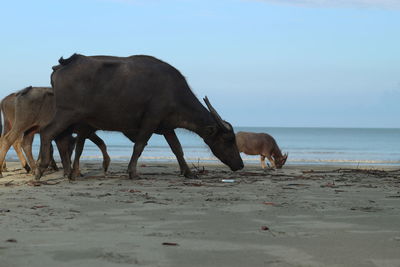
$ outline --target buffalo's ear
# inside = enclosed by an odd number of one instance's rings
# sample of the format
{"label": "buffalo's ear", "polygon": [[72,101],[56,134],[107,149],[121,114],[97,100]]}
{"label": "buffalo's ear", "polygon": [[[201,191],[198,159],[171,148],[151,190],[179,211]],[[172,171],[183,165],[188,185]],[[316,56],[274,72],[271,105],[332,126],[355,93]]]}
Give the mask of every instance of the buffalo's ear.
{"label": "buffalo's ear", "polygon": [[286,153],[285,155],[284,153],[283,160],[284,158],[283,163],[284,164],[285,164],[287,160],[288,156],[288,153]]}
{"label": "buffalo's ear", "polygon": [[216,126],[208,126],[204,129],[206,129],[206,135],[212,137],[210,136],[214,136],[218,131],[218,127]]}

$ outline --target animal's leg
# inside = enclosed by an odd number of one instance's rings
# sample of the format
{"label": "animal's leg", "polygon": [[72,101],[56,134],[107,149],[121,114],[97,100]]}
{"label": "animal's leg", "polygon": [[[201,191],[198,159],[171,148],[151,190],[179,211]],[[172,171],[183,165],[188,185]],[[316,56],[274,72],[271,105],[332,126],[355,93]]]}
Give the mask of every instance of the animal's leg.
{"label": "animal's leg", "polygon": [[64,177],[67,177],[71,179],[71,163],[70,142],[72,136],[72,134],[70,130],[67,130],[62,133],[55,138],[55,141],[60,154],[62,164],[64,172]]}
{"label": "animal's leg", "polygon": [[96,133],[92,133],[89,137],[90,140],[98,146],[102,153],[103,157],[103,168],[105,175],[107,171],[110,163],[110,158],[107,152],[107,148],[104,142]]}
{"label": "animal's leg", "polygon": [[25,157],[23,153],[21,147],[22,149],[22,145],[23,139],[22,141],[22,136],[18,138],[16,138],[18,139],[14,142],[13,147],[16,152],[19,159],[23,168],[29,173],[31,169],[29,165],[28,165]]}
{"label": "animal's leg", "polygon": [[32,172],[34,172],[36,168],[36,162],[33,157],[32,152],[32,145],[34,137],[35,132],[33,131],[31,132],[25,133],[22,142],[22,147],[27,158],[30,166],[32,170]]}
{"label": "animal's leg", "polygon": [[[4,119],[4,125],[2,135],[0,139],[1,140],[0,143],[0,148],[1,146],[1,142],[3,141],[4,135],[8,133],[11,129],[11,125],[10,121],[5,118]],[[2,168],[3,171],[7,171],[6,162],[5,160],[2,167]]]}
{"label": "animal's leg", "polygon": [[41,142],[39,155],[38,166],[36,170],[35,180],[39,180],[40,179],[44,172],[47,168],[50,162],[51,152],[50,145],[51,147],[51,140],[53,140],[42,133],[41,136]]}
{"label": "animal's leg", "polygon": [[72,171],[70,175],[70,179],[73,180],[78,176],[80,176],[80,169],[79,165],[80,157],[81,155],[83,150],[86,137],[82,135],[78,134],[77,141],[76,140],[75,155]]}
{"label": "animal's leg", "polygon": [[51,141],[70,126],[80,119],[77,115],[71,112],[61,111],[57,111],[54,118],[52,122],[42,129],[40,134],[41,138],[40,157],[40,162],[36,172],[36,179],[39,180],[48,166],[50,162],[50,149]]}
{"label": "animal's leg", "polygon": [[72,134],[71,128],[70,130],[68,140],[68,154],[70,159],[71,157],[76,145],[77,137],[73,137]]}
{"label": "animal's leg", "polygon": [[147,118],[144,119],[141,126],[141,130],[140,130],[135,138],[136,141],[134,147],[132,156],[128,166],[128,170],[129,178],[131,179],[136,178],[138,177],[137,170],[137,165],[138,159],[143,151],[144,147],[148,144],[147,143],[158,124],[158,121],[155,121],[150,118],[154,118],[155,115],[153,115],[147,114]]}
{"label": "animal's leg", "polygon": [[184,158],[184,154],[180,143],[174,131],[173,130],[164,134],[164,136],[170,147],[172,151],[175,155],[179,164],[181,173],[182,174],[187,178],[197,178],[197,176],[192,173],[186,162]]}
{"label": "animal's leg", "polygon": [[271,164],[272,168],[276,168],[276,165],[274,160],[271,155],[267,155],[266,157],[267,157]]}
{"label": "animal's leg", "polygon": [[[50,142],[50,162],[49,167],[51,168],[55,171],[59,171],[59,169],[54,159],[54,149],[52,144]],[[39,154],[36,166],[37,166],[38,162],[40,162],[41,158],[40,160],[40,154]]]}
{"label": "animal's leg", "polygon": [[265,156],[261,155],[260,156],[260,160],[262,169],[265,169],[266,167],[265,160]]}
{"label": "animal's leg", "polygon": [[[17,139],[20,135],[17,131],[10,130],[4,137],[1,143],[0,154],[0,166],[1,168],[2,167],[5,159],[6,154],[11,146]],[[0,177],[0,178],[4,177],[2,175],[2,170],[0,167]]]}
{"label": "animal's leg", "polygon": [[54,156],[54,149],[52,144],[51,143],[50,150],[50,159],[51,157],[50,163],[50,167],[55,171],[59,171],[59,169],[55,161]]}

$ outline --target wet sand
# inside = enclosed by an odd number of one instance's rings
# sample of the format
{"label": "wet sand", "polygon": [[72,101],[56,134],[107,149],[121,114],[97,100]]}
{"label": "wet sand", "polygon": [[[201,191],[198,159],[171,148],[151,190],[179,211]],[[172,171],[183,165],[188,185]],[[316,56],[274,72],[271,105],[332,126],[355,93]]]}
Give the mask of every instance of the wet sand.
{"label": "wet sand", "polygon": [[33,177],[24,173],[17,163],[10,163],[9,168],[14,170],[4,173],[5,178],[0,179],[0,266],[96,266],[327,266],[400,266],[400,170],[386,167],[382,170],[320,166],[286,166],[281,170],[261,170],[258,165],[249,166],[235,174],[222,165],[201,164],[193,169],[199,173],[199,180],[189,180],[179,175],[177,164],[140,163],[141,180],[128,180],[126,173],[127,164],[112,162],[107,178],[102,174],[100,162],[83,162],[82,168],[83,177],[71,182],[62,177],[62,171],[49,173],[39,183],[31,182]]}

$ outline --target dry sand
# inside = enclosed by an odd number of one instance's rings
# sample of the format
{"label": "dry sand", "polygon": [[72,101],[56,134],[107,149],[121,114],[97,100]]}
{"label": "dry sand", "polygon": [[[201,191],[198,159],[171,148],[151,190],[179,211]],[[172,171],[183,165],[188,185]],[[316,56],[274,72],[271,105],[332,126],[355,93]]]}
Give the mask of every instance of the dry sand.
{"label": "dry sand", "polygon": [[[255,165],[235,173],[220,165],[206,165],[198,180],[188,180],[178,175],[177,164],[140,163],[141,180],[128,180],[126,173],[126,163],[111,163],[111,170],[106,178],[102,175],[100,162],[87,162],[81,165],[85,176],[73,182],[61,177],[63,172],[49,173],[38,183],[31,182],[32,176],[27,175],[20,169],[5,173],[5,178],[0,179],[0,266],[96,266],[336,266],[400,266],[400,171],[387,168],[383,171],[373,170],[341,169],[337,167],[315,166],[289,166],[277,171],[263,171]],[[9,169],[20,167],[17,163],[11,163]],[[222,182],[221,179],[234,179],[233,183]]]}

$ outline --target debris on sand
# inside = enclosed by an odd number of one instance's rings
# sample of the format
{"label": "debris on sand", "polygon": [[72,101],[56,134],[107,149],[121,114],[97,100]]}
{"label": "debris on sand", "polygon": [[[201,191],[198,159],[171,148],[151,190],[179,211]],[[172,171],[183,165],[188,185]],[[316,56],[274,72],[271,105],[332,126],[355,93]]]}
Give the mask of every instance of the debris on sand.
{"label": "debris on sand", "polygon": [[179,244],[178,243],[170,242],[163,242],[162,245],[167,246],[179,246]]}
{"label": "debris on sand", "polygon": [[36,210],[37,209],[49,207],[50,206],[44,205],[35,205],[37,206],[33,206],[30,208]]}
{"label": "debris on sand", "polygon": [[266,201],[262,203],[265,205],[275,206],[277,204],[273,202],[268,202]]}

